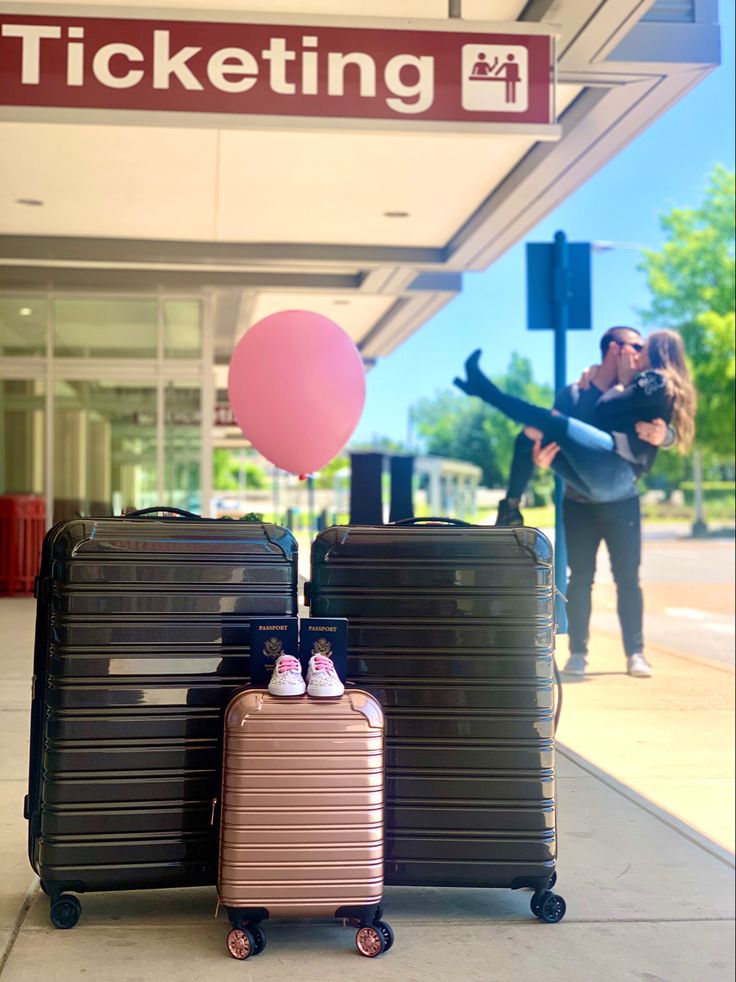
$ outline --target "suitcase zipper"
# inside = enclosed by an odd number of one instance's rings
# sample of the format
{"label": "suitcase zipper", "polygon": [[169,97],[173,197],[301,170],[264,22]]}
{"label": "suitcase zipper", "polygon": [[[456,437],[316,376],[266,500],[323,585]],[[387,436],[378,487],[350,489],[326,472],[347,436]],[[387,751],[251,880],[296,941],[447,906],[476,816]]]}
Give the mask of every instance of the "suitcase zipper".
{"label": "suitcase zipper", "polygon": [[211,802],[211,813],[210,824],[212,827],[215,823],[215,813],[217,805],[218,799],[214,797]]}

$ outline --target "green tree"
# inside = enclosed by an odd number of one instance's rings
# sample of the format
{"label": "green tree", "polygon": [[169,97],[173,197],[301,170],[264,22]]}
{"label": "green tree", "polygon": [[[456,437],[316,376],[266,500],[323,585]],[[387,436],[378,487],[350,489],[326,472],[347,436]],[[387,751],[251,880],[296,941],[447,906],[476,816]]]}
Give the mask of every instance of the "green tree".
{"label": "green tree", "polygon": [[315,478],[315,488],[330,489],[334,487],[335,473],[349,466],[350,460],[348,454],[340,454],[322,468]]}
{"label": "green tree", "polygon": [[394,439],[387,436],[382,436],[374,433],[370,439],[361,441],[350,446],[351,451],[367,451],[389,454],[405,454],[409,452],[406,447],[403,441]]}
{"label": "green tree", "polygon": [[244,480],[244,486],[249,489],[254,490],[265,490],[269,485],[269,479],[261,466],[250,460],[246,460],[243,470]]}
{"label": "green tree", "polygon": [[232,452],[224,448],[215,448],[213,454],[213,488],[216,490],[238,490],[237,467],[237,461]]}
{"label": "green tree", "polygon": [[[422,400],[412,408],[414,419],[428,453],[476,463],[483,471],[482,484],[493,487],[503,486],[507,480],[515,440],[520,426],[479,400],[451,391],[442,391],[434,397]],[[553,398],[552,388],[534,383],[530,361],[513,352],[506,374],[493,377],[495,382],[514,395],[544,405],[551,405]],[[544,496],[552,485],[549,473],[540,473],[535,479],[538,491]]]}
{"label": "green tree", "polygon": [[[735,172],[716,164],[709,177],[701,203],[695,208],[673,208],[659,219],[667,240],[660,250],[646,250],[641,269],[645,272],[651,296],[650,307],[640,312],[645,323],[678,330],[683,337],[699,396],[697,423],[697,443],[711,458],[732,459],[734,455],[734,392],[735,370],[734,337],[735,317],[734,210]],[[669,461],[659,466],[672,471],[675,462]]]}
{"label": "green tree", "polygon": [[268,480],[262,468],[252,460],[243,457],[242,452],[234,452],[225,448],[215,448],[213,455],[213,486],[216,491],[235,491],[241,489],[262,490],[268,486]]}

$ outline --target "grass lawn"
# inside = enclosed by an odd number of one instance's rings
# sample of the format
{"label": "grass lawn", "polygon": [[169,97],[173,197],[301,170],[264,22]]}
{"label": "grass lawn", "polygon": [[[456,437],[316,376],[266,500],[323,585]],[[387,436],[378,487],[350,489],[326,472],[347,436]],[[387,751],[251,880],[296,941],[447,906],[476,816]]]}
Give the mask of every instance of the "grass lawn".
{"label": "grass lawn", "polygon": [[[681,523],[685,526],[692,525],[695,517],[693,508],[674,507],[663,505],[642,505],[643,520],[648,524],[667,523]],[[522,509],[525,525],[540,528],[552,528],[555,523],[554,509],[552,505],[540,507],[526,507]],[[704,511],[706,523],[715,527],[733,526],[735,518],[734,509],[723,508],[722,503],[714,503],[714,507],[710,507],[706,500]],[[474,521],[478,524],[493,524],[495,521],[496,509],[491,509],[480,512]]]}
{"label": "grass lawn", "polygon": [[[553,527],[555,523],[554,509],[552,505],[540,507],[526,507],[522,509],[523,516],[525,525],[530,527],[545,528]],[[474,520],[475,524],[492,525],[495,523],[496,509],[492,508],[478,513]]]}

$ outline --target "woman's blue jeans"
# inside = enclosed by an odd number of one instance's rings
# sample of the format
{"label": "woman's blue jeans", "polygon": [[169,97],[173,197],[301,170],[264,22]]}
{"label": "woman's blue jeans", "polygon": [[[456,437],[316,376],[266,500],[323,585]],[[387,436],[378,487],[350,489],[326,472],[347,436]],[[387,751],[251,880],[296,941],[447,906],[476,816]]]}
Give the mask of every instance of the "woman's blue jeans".
{"label": "woman's blue jeans", "polygon": [[566,423],[566,431],[554,441],[559,443],[561,450],[551,465],[556,474],[582,494],[598,502],[609,502],[625,500],[637,494],[636,476],[631,464],[616,452],[613,437],[608,433],[572,417],[562,417]]}
{"label": "woman's blue jeans", "polygon": [[578,419],[549,411],[503,392],[486,379],[482,398],[518,422],[535,427],[543,432],[546,438],[559,444],[561,449],[552,466],[559,476],[583,495],[601,502],[621,501],[637,494],[635,472],[630,463],[616,453],[614,439],[610,434]]}

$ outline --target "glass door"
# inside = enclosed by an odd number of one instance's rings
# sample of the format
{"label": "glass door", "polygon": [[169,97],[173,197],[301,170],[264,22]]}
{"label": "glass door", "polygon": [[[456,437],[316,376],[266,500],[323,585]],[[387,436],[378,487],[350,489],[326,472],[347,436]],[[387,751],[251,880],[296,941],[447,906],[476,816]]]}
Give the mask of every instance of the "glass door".
{"label": "glass door", "polygon": [[44,495],[46,474],[45,457],[46,438],[45,433],[46,412],[45,399],[46,386],[43,379],[0,379],[0,495],[23,494]]}
{"label": "glass door", "polygon": [[142,508],[158,504],[157,475],[157,385],[124,380],[111,381],[82,379],[57,381],[54,387],[54,522],[80,515],[119,515],[127,508]]}
{"label": "glass door", "polygon": [[179,381],[169,381],[164,389],[164,476],[163,503],[202,515],[202,500],[200,474],[202,434],[201,406],[202,394],[200,385],[195,382]]}
{"label": "glass door", "polygon": [[105,296],[97,293],[77,294],[0,295],[0,494],[29,493],[45,495],[48,523],[80,515],[119,515],[125,509],[169,504],[207,515],[210,503],[213,401],[214,396],[211,312],[204,296]]}

